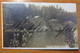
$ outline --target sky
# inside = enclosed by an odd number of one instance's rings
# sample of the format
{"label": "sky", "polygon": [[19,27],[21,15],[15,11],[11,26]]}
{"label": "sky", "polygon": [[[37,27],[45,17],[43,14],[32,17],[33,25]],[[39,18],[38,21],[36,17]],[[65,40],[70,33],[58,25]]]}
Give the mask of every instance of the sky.
{"label": "sky", "polygon": [[63,11],[72,12],[76,12],[76,3],[48,3],[36,2],[4,2],[2,3],[11,4],[25,4],[27,6],[30,4],[35,4],[37,6],[44,6],[42,5],[47,6],[48,6],[52,5],[56,7],[58,4],[58,7],[61,7],[65,10]]}
{"label": "sky", "polygon": [[37,6],[44,6],[42,5],[47,6],[48,6],[52,5],[56,7],[58,4],[58,7],[61,7],[65,10],[63,11],[72,12],[76,12],[76,4],[74,3],[26,3],[26,6],[28,6],[28,4],[35,4]]}

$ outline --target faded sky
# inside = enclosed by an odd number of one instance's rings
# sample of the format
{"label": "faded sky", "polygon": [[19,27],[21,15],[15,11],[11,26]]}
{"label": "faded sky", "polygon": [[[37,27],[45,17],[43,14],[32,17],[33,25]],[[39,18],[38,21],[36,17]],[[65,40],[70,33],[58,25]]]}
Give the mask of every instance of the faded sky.
{"label": "faded sky", "polygon": [[31,4],[35,4],[37,6],[44,6],[42,5],[47,6],[48,6],[52,5],[56,7],[58,4],[58,7],[62,7],[65,11],[70,12],[76,12],[76,4],[74,3],[26,3],[26,5]]}
{"label": "faded sky", "polygon": [[70,12],[76,12],[76,3],[45,3],[35,2],[37,3],[31,2],[3,2],[1,3],[12,4],[26,4],[27,7],[29,3],[30,4],[35,4],[37,6],[41,6],[45,5],[43,6],[48,6],[52,5],[56,7],[58,4],[58,7],[62,7],[65,11]]}

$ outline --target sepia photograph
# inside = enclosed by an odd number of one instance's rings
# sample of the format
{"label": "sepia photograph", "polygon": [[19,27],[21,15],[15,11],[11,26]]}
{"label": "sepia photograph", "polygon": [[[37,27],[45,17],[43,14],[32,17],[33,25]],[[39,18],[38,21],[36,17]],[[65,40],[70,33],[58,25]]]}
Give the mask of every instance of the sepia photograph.
{"label": "sepia photograph", "polygon": [[78,49],[78,39],[77,24],[76,6],[76,3],[51,3],[35,2],[3,2],[1,3],[2,5],[2,48],[5,49]]}

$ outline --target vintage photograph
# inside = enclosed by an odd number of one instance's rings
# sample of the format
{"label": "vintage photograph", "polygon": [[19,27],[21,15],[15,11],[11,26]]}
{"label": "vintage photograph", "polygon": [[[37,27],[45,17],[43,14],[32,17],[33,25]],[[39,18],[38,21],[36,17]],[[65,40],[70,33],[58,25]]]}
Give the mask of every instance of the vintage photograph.
{"label": "vintage photograph", "polygon": [[50,3],[34,2],[36,3],[32,2],[20,2],[22,3],[16,2],[2,2],[2,48],[7,49],[18,49],[16,48],[21,49],[78,49],[78,39],[77,24],[76,6],[76,3]]}

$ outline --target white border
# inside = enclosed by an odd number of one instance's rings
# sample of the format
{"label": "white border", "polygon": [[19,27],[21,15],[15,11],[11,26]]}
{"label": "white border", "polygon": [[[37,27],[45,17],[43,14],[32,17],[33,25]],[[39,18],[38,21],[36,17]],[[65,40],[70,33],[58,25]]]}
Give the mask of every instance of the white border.
{"label": "white border", "polygon": [[[79,48],[80,47],[76,48],[27,48],[15,47],[3,47],[3,12],[2,5],[6,3],[6,4],[10,3],[9,4],[13,3],[11,4],[16,4],[14,3],[19,4],[32,3],[49,3],[47,2],[1,2],[1,18],[2,30],[2,48],[5,49],[46,49],[51,50],[49,49],[56,50],[78,50]],[[77,3],[73,3],[71,4],[75,4]],[[68,3],[67,2],[67,4],[68,4]]]}
{"label": "white border", "polygon": [[3,49],[47,49],[51,50],[49,49],[60,50],[78,50],[78,48],[23,48],[19,47],[21,48],[17,47],[18,48],[13,47],[7,48],[9,47],[3,47]]}

